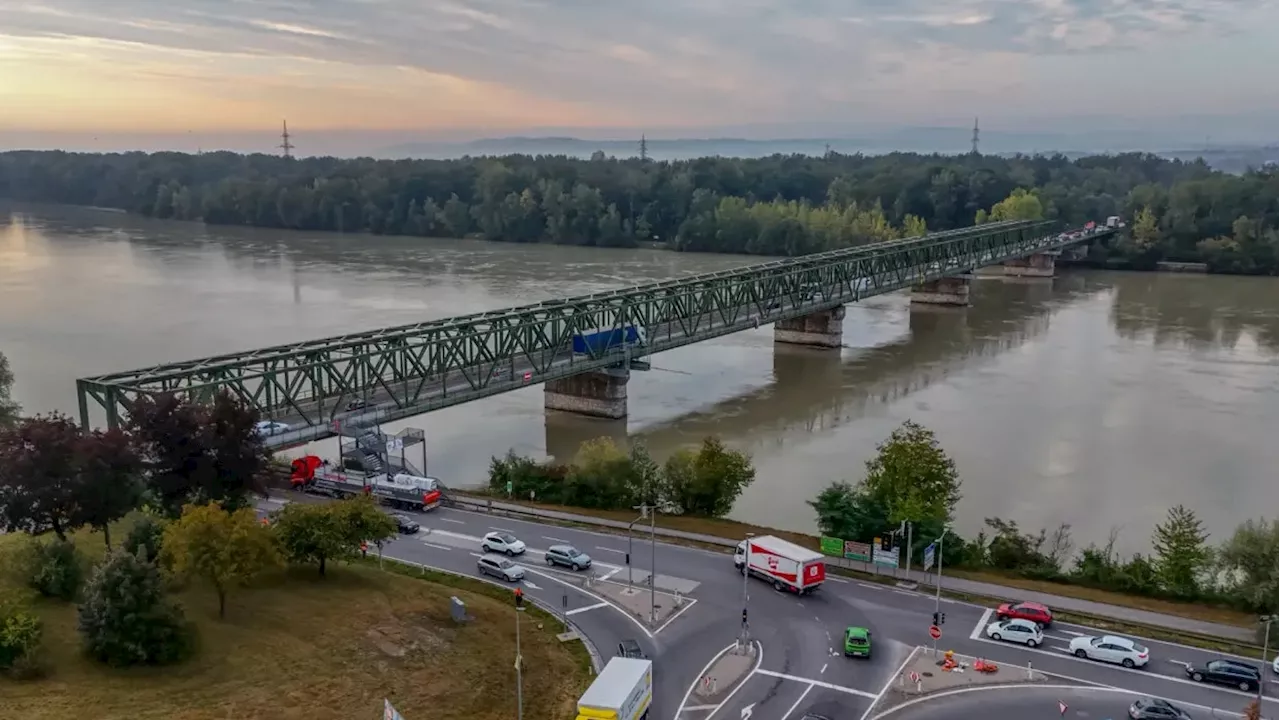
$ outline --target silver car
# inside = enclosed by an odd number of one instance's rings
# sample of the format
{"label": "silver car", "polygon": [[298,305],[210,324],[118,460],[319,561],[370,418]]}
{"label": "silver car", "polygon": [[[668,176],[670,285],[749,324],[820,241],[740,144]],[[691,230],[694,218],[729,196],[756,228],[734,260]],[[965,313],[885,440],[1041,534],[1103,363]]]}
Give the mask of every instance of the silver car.
{"label": "silver car", "polygon": [[550,566],[560,565],[571,568],[576,571],[591,567],[592,561],[590,557],[572,546],[564,545],[556,545],[548,548],[545,554],[546,563]]}
{"label": "silver car", "polygon": [[479,559],[477,563],[479,574],[484,575],[490,575],[509,582],[519,582],[525,578],[525,569],[504,558],[490,557],[486,556]]}

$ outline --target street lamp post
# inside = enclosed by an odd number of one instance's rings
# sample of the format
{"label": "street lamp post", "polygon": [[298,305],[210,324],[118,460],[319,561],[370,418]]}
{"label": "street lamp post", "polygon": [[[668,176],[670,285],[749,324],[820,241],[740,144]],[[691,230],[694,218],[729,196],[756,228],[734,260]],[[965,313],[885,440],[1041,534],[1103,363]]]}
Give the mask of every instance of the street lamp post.
{"label": "street lamp post", "polygon": [[745,543],[744,562],[742,570],[743,579],[742,594],[742,623],[741,632],[742,644],[745,646],[749,640],[749,627],[747,619],[748,591],[748,582],[750,566],[751,540],[754,536],[754,533],[747,533]]}
{"label": "street lamp post", "polygon": [[[943,541],[949,529],[944,527],[943,533],[934,542],[934,557],[937,565],[935,579],[935,607],[934,614],[935,622],[938,622],[940,618],[940,593],[942,573],[942,560]],[[933,639],[933,646],[934,656],[937,656],[938,639]]]}
{"label": "street lamp post", "polygon": [[523,716],[522,670],[522,662],[520,640],[520,617],[524,610],[523,605],[518,605],[516,609],[516,659],[515,666],[517,677],[517,720],[522,720]]}
{"label": "street lamp post", "polygon": [[1262,661],[1263,665],[1261,669],[1260,678],[1257,689],[1257,696],[1256,700],[1260,712],[1262,708],[1263,692],[1263,687],[1266,681],[1261,679],[1261,675],[1265,675],[1265,668],[1267,664],[1270,650],[1269,646],[1270,632],[1270,628],[1277,618],[1274,614],[1263,618],[1265,620],[1264,631],[1264,642],[1262,656]]}
{"label": "street lamp post", "polygon": [[632,564],[632,534],[633,526],[645,518],[646,505],[643,504],[638,506],[634,506],[633,509],[641,511],[641,515],[627,525],[628,548],[626,556],[626,561],[628,573],[627,578],[628,590],[630,591],[633,587]]}
{"label": "street lamp post", "polygon": [[656,537],[655,529],[656,515],[656,508],[650,507],[648,509],[650,520],[651,548],[651,565],[649,582],[650,586],[650,598],[651,602],[650,621],[651,625],[656,623]]}

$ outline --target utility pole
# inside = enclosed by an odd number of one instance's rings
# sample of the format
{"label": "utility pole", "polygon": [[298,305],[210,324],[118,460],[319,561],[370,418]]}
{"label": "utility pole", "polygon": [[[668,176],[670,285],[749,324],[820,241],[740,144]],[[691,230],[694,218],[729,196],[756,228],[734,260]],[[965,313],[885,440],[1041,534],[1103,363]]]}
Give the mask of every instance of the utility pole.
{"label": "utility pole", "polygon": [[[944,621],[944,617],[941,613],[940,608],[940,593],[942,574],[942,559],[943,541],[948,531],[945,526],[942,535],[937,538],[933,544],[934,551],[933,556],[936,562],[937,566],[935,578],[935,608],[933,616],[933,624],[940,627]],[[934,656],[937,657],[938,643],[938,639],[933,639],[933,648]]]}
{"label": "utility pole", "polygon": [[655,530],[656,512],[656,508],[650,507],[648,510],[650,516],[651,544],[650,597],[651,601],[650,624],[656,624],[656,535]]}
{"label": "utility pole", "polygon": [[286,158],[291,158],[291,152],[295,146],[290,141],[290,134],[287,128],[287,121],[282,121],[282,142],[278,147],[283,150],[283,156]]}
{"label": "utility pole", "polygon": [[640,160],[642,163],[648,160],[647,149],[647,140],[644,134],[642,134],[639,150],[640,154]]}
{"label": "utility pole", "polygon": [[627,527],[628,537],[628,548],[626,556],[627,574],[628,591],[633,590],[632,558],[632,530],[634,525],[646,518],[646,503],[633,507],[634,510],[640,510],[640,515],[636,519],[629,523]]}
{"label": "utility pole", "polygon": [[744,564],[742,570],[743,579],[742,596],[742,604],[741,643],[744,649],[749,641],[749,629],[747,605],[748,605],[748,581],[750,569],[751,541],[755,533],[747,533],[744,556]]}
{"label": "utility pole", "polygon": [[975,119],[972,135],[971,144],[971,153],[975,155],[979,154],[979,128],[978,119],[976,116]]}
{"label": "utility pole", "polygon": [[[1263,669],[1268,663],[1268,658],[1270,651],[1269,645],[1270,633],[1270,628],[1277,618],[1274,614],[1263,618],[1265,620],[1264,633],[1264,641],[1262,657]],[[1257,688],[1257,693],[1256,702],[1260,712],[1262,708],[1263,694],[1263,688],[1266,683],[1265,679],[1260,678]],[[1265,669],[1262,673],[1265,674]]]}
{"label": "utility pole", "polygon": [[520,639],[520,618],[525,609],[523,603],[523,591],[518,587],[515,592],[516,606],[515,621],[516,619],[516,657],[515,666],[517,677],[517,720],[522,720],[523,714],[522,671],[522,663]]}

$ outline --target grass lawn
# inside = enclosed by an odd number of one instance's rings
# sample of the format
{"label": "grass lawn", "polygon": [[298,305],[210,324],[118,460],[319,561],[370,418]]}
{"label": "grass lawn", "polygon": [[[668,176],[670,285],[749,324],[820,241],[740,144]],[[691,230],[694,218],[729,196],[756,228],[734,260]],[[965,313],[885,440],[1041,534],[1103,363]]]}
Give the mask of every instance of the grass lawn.
{"label": "grass lawn", "polygon": [[[236,718],[372,719],[381,717],[384,696],[409,720],[504,720],[515,715],[515,613],[509,592],[445,574],[422,579],[359,564],[331,566],[326,579],[309,567],[278,572],[229,597],[227,619],[218,621],[216,595],[199,585],[176,595],[198,632],[199,648],[194,657],[174,667],[113,670],[81,656],[74,605],[40,600],[35,605],[45,622],[44,661],[48,675],[28,682],[0,678],[0,717],[45,720],[72,718],[194,720]],[[580,642],[561,644],[554,636],[559,626],[532,608],[521,616],[525,715],[532,718],[573,717],[575,702],[590,682],[589,659]],[[450,620],[449,596],[461,597],[475,620],[460,628]],[[101,554],[101,536],[85,533],[76,538],[82,549]],[[11,548],[23,538],[0,535],[0,549]],[[0,590],[14,589],[13,578],[0,580]]]}
{"label": "grass lawn", "polygon": [[[1174,602],[1067,584],[1027,579],[988,571],[946,570],[946,574],[977,581],[1119,606],[1137,608],[1153,612],[1253,629],[1257,626],[1256,615],[1216,606]],[[747,533],[773,535],[815,550],[819,550],[819,537],[720,519],[660,515],[655,522],[657,526],[669,529],[733,539],[744,539]],[[628,522],[636,518],[635,512],[587,509],[500,498],[501,502]],[[487,496],[478,494],[471,497],[482,502]]]}

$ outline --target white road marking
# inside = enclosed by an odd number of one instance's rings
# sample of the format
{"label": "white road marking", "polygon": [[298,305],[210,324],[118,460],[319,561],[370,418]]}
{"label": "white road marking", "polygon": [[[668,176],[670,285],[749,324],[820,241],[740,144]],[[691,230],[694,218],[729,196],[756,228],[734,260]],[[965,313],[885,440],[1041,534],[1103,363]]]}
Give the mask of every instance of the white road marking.
{"label": "white road marking", "polygon": [[701,711],[712,710],[719,706],[713,705],[697,705],[693,706],[687,706],[678,712],[686,712]]}
{"label": "white road marking", "polygon": [[563,614],[567,616],[573,616],[585,612],[601,608],[609,607],[609,603],[605,602],[601,602],[592,605],[567,611]]}
{"label": "white road marking", "polygon": [[[751,672],[747,674],[729,694],[707,715],[706,720],[710,720],[741,688],[745,686],[750,677],[756,673],[759,669],[763,659],[763,645],[757,641],[755,642],[756,650],[756,662]],[[734,647],[732,645],[724,651],[722,651],[721,655]],[[704,669],[704,674],[710,666],[710,664]],[[692,684],[689,689],[691,692],[694,686]]]}
{"label": "white road marking", "polygon": [[559,538],[544,535],[542,538],[556,543],[565,544],[571,544],[570,541]]}
{"label": "white road marking", "polygon": [[626,551],[600,546],[595,546],[595,549],[603,551],[611,552],[619,554],[626,554]]}
{"label": "white road marking", "polygon": [[444,551],[454,549],[449,547],[430,543],[424,541],[422,544],[428,547]]}
{"label": "white road marking", "polygon": [[440,521],[451,523],[462,525],[467,524],[463,521],[449,518],[439,518]]}
{"label": "white road marking", "polygon": [[1086,634],[1063,629],[1059,628],[1059,631],[1068,635],[1077,636],[1086,636]]}
{"label": "white road marking", "polygon": [[608,580],[620,572],[622,568],[614,568],[604,575],[597,578],[602,581]]}
{"label": "white road marking", "polygon": [[883,589],[887,589],[885,586],[861,582],[854,583],[865,588],[878,590]]}
{"label": "white road marking", "polygon": [[687,604],[665,621],[654,633],[655,635],[661,633],[664,629],[685,612],[698,602],[697,600],[689,599]]}
{"label": "white road marking", "polygon": [[1068,647],[1056,646],[1052,646],[1052,649],[1065,653],[1069,655],[1073,655],[1073,651]]}
{"label": "white road marking", "polygon": [[843,692],[869,698],[874,698],[878,696],[865,691],[834,684],[812,679],[769,670],[760,669],[755,671],[756,674],[810,684],[811,687],[815,685],[826,689]]}
{"label": "white road marking", "polygon": [[[984,686],[959,688],[932,693],[926,696],[913,698],[895,706],[889,711],[876,716],[877,719],[886,715],[890,712],[897,712],[907,707],[939,698],[975,692],[983,692],[1038,689],[1059,690],[1063,691],[1124,693],[1131,696],[1135,694],[1132,690],[1094,683],[1092,687],[1082,687],[1074,685],[1045,685],[1033,684]],[[1208,710],[1215,714],[1220,713],[1237,717],[1244,717],[1239,713],[1210,707],[1180,700],[1172,701],[1178,704]],[[1075,679],[1058,675],[1065,679]]]}
{"label": "white road marking", "polygon": [[895,589],[892,591],[898,594],[910,596],[916,596],[920,595],[919,593],[901,590],[899,589]]}
{"label": "white road marking", "polygon": [[902,671],[914,658],[920,647],[916,646],[892,674],[888,678],[862,715],[860,716],[859,720],[866,720],[880,699],[888,690],[896,679],[901,675]]}
{"label": "white road marking", "polygon": [[824,674],[826,669],[828,668],[828,664],[824,664],[820,671],[820,674]]}
{"label": "white road marking", "polygon": [[489,530],[493,531],[504,532],[509,533],[514,535],[514,532],[510,530],[505,528],[497,527],[490,526]]}
{"label": "white road marking", "polygon": [[792,714],[813,688],[814,684],[810,684],[784,714],[780,720],[785,720]]}
{"label": "white road marking", "polygon": [[541,587],[535,584],[527,579],[522,579],[523,584],[535,590],[541,590]]}
{"label": "white road marking", "polygon": [[703,706],[687,706],[689,697],[702,679],[706,676],[710,669],[721,657],[738,646],[736,642],[725,647],[712,657],[700,672],[697,677],[688,687],[676,712],[676,718],[685,711],[695,707],[700,709],[706,707],[714,711],[719,708],[719,705]]}
{"label": "white road marking", "polygon": [[852,582],[851,580],[845,578],[839,577],[827,576],[826,579],[833,582],[846,584]]}
{"label": "white road marking", "polygon": [[981,639],[980,637],[984,630],[987,626],[990,618],[994,611],[988,608],[980,618],[970,634],[969,638],[974,640]]}

